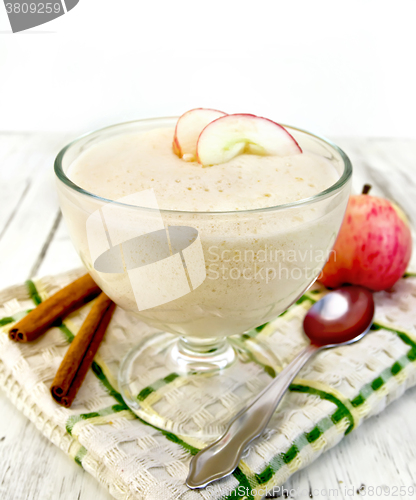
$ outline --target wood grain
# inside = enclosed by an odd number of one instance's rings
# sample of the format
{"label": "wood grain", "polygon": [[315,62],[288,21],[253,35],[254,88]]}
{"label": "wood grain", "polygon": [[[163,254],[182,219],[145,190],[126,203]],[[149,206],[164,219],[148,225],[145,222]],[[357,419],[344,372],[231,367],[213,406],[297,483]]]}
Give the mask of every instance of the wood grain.
{"label": "wood grain", "polygon": [[[62,134],[2,133],[0,140],[0,288],[23,281],[36,274],[41,275],[57,273],[80,265],[80,260],[72,246],[65,225],[60,216],[54,187],[53,162],[56,153],[74,134]],[[363,497],[357,491],[361,487],[416,486],[416,451],[413,444],[416,440],[416,429],[413,423],[416,412],[416,387],[390,406],[380,415],[371,419],[346,438],[336,447],[323,455],[311,466],[294,474],[284,486],[287,491],[293,490],[289,498],[346,499]],[[34,426],[0,393],[0,499],[9,500],[108,500],[112,498],[103,487],[38,432]],[[372,194],[386,196],[399,202],[416,227],[416,141],[393,139],[354,139],[340,138],[334,140],[351,158],[354,168],[353,191],[360,192],[363,184],[369,181],[373,186]],[[284,491],[276,491],[275,498],[287,498]],[[384,493],[381,498],[393,497]]]}

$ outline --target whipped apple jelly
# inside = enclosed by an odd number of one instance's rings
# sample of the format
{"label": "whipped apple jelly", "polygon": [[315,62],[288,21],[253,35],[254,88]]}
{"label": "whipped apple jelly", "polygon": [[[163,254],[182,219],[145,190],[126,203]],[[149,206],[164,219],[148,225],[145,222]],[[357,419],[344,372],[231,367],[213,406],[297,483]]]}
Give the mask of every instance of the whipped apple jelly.
{"label": "whipped apple jelly", "polygon": [[[105,201],[81,193],[70,193],[68,187],[58,180],[62,209],[74,243],[89,272],[106,293],[120,306],[135,313],[146,322],[163,331],[206,338],[239,334],[273,319],[299,297],[320,272],[334,243],[347,204],[348,190],[335,190],[304,203],[294,203],[313,197],[334,185],[341,178],[344,168],[343,159],[337,150],[326,142],[307,133],[288,128],[298,141],[301,151],[285,150],[283,156],[268,153],[268,147],[248,139],[246,147],[240,147],[235,139],[225,146],[221,157],[210,152],[217,138],[211,137],[200,147],[203,158],[221,158],[218,164],[203,165],[197,152],[182,153],[174,140],[176,119],[159,119],[115,126],[93,134],[93,140],[84,139],[77,152],[67,159],[66,174],[73,183],[84,190],[106,200],[115,200],[150,188],[154,190],[165,226],[189,226],[198,230],[205,259],[206,277],[202,284],[186,295],[165,304],[139,311],[126,273],[103,273],[95,270],[91,259],[86,236],[86,220],[92,212],[105,205]],[[224,132],[218,129],[219,137],[223,139]]]}
{"label": "whipped apple jelly", "polygon": [[223,164],[203,167],[196,161],[186,162],[172,152],[172,139],[174,130],[170,128],[162,128],[136,134],[128,134],[110,139],[86,151],[71,167],[69,175],[74,182],[86,190],[108,199],[115,200],[127,195],[150,188],[154,189],[160,209],[197,212],[210,211],[237,211],[264,208],[292,202],[313,196],[334,184],[339,176],[331,162],[322,157],[307,151],[303,153],[285,157],[242,154]]}

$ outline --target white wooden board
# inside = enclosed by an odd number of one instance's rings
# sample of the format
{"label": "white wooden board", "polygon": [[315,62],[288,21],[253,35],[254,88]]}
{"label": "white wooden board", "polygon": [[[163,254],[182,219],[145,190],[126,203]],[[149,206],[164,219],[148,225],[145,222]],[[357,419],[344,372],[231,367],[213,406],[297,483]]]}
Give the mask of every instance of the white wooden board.
{"label": "white wooden board", "polygon": [[[60,134],[26,134],[2,133],[0,137],[0,289],[34,276],[57,273],[80,265],[80,261],[71,244],[65,225],[60,216],[57,199],[54,189],[53,162],[55,155],[71,136]],[[412,498],[407,487],[416,487],[416,428],[414,424],[416,412],[416,387],[389,407],[380,415],[370,420],[306,469],[298,472],[284,485],[285,491],[276,491],[275,497],[330,499],[337,498],[347,499],[364,497],[360,488],[374,486],[374,498]],[[0,499],[5,500],[108,500],[112,498],[97,482],[38,432],[34,426],[9,402],[0,389]],[[358,193],[367,181],[373,185],[373,193],[398,200],[416,227],[416,141],[391,139],[340,139],[335,141],[349,154],[354,166],[354,191]],[[392,488],[388,494],[386,487]]]}

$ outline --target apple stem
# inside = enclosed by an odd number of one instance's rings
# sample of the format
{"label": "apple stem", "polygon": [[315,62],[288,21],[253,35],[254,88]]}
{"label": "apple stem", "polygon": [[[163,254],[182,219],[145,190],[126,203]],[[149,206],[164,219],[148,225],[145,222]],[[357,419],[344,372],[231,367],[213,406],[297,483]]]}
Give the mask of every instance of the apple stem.
{"label": "apple stem", "polygon": [[365,195],[368,194],[372,187],[370,184],[366,184],[363,186],[362,193],[363,194]]}

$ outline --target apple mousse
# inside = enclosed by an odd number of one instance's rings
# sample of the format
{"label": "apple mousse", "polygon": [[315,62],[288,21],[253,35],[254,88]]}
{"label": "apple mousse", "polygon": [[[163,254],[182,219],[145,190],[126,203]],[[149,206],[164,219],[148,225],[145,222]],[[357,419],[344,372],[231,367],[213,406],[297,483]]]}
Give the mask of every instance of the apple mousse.
{"label": "apple mousse", "polygon": [[[127,134],[103,141],[84,152],[72,165],[69,175],[74,182],[86,190],[105,198],[115,200],[127,195],[150,188],[154,189],[160,209],[200,212],[207,211],[235,211],[271,207],[311,197],[334,184],[339,176],[333,165],[325,158],[301,149],[283,127],[268,120],[250,115],[225,115],[219,121],[217,112],[209,110],[208,117],[214,120],[206,128],[204,120],[198,120],[198,115],[206,110],[195,110],[197,123],[192,123],[192,112],[188,112],[178,121],[176,129],[170,128],[158,128],[135,134]],[[191,121],[181,126],[181,120]],[[195,145],[199,138],[198,153]]]}
{"label": "apple mousse", "polygon": [[[105,205],[103,200],[80,197],[70,202],[62,197],[61,205],[76,247],[93,278],[118,305],[139,315],[141,319],[163,331],[204,338],[238,334],[271,320],[293,303],[319,274],[335,241],[347,203],[349,190],[347,185],[319,198],[313,197],[338,181],[344,169],[343,157],[330,144],[305,132],[282,126],[267,119],[245,114],[231,115],[216,110],[196,109],[187,112],[176,121],[167,119],[153,120],[107,129],[100,140],[91,145],[87,144],[68,168],[68,177],[83,189],[108,200],[114,200],[153,188],[165,227],[188,226],[198,231],[205,262],[206,278],[190,292],[167,303],[144,310],[138,310],[127,273],[102,273],[94,267],[87,244],[86,221],[91,212]],[[309,203],[293,203],[308,199]]]}

